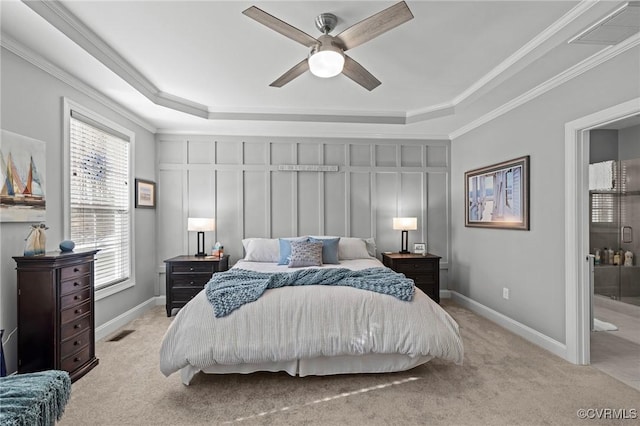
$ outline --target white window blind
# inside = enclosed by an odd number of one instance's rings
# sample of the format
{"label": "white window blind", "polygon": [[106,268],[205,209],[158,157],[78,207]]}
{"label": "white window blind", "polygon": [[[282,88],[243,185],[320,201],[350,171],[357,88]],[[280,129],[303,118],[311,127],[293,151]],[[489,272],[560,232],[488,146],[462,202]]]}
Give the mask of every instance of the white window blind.
{"label": "white window blind", "polygon": [[71,110],[70,128],[70,236],[78,248],[92,248],[101,250],[96,254],[95,269],[95,288],[105,287],[126,280],[130,277],[130,210],[129,159],[130,145],[128,137],[93,120]]}

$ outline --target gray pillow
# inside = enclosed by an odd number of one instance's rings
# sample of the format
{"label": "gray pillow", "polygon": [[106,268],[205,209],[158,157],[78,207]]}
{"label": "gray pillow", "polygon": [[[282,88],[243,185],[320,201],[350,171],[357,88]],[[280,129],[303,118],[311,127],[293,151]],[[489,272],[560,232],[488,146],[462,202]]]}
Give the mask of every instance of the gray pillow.
{"label": "gray pillow", "polygon": [[315,242],[305,241],[291,241],[291,254],[289,264],[290,268],[296,267],[317,266],[322,266],[322,253],[323,243],[320,241]]}

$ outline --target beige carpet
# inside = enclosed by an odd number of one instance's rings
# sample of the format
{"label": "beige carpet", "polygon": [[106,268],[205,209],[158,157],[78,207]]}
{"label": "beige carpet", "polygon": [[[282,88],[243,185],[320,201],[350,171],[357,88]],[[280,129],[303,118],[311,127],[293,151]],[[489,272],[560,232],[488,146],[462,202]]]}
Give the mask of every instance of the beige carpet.
{"label": "beige carpet", "polygon": [[576,414],[579,409],[613,409],[640,410],[640,392],[589,366],[574,366],[450,301],[444,300],[442,305],[460,324],[466,352],[464,366],[457,366],[436,360],[406,372],[390,374],[356,375],[299,378],[283,373],[256,373],[248,375],[197,375],[188,387],[182,385],[178,374],[166,378],[160,373],[158,356],[161,339],[170,321],[164,313],[164,307],[156,307],[124,328],[136,330],[118,342],[99,341],[96,350],[100,365],[73,384],[71,398],[60,425],[200,425],[231,424],[304,425],[553,425],[638,424],[636,420],[581,420]]}

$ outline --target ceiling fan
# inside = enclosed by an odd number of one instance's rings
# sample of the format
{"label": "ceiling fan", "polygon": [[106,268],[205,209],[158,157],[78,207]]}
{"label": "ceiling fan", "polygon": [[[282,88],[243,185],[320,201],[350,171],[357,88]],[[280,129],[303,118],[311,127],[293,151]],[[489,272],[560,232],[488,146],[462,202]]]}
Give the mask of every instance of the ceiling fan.
{"label": "ceiling fan", "polygon": [[308,70],[317,76],[326,78],[335,76],[342,73],[365,88],[370,91],[382,83],[357,62],[343,52],[362,44],[412,19],[413,15],[405,2],[402,1],[353,25],[334,37],[328,34],[335,28],[338,18],[332,13],[323,13],[316,17],[315,22],[316,27],[323,33],[317,39],[254,6],[247,9],[242,13],[275,31],[311,49],[309,56],[294,66],[269,85],[273,87],[281,87]]}

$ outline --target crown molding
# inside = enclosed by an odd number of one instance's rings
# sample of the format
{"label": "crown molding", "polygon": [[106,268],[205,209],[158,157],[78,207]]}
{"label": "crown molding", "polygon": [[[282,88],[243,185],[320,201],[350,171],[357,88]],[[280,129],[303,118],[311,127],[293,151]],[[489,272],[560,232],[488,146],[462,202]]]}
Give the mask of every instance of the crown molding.
{"label": "crown molding", "polygon": [[156,133],[156,127],[136,114],[111,99],[67,72],[48,61],[40,55],[6,34],[2,33],[0,39],[0,46],[11,52],[45,72],[77,90],[136,124],[152,133]]}
{"label": "crown molding", "polygon": [[509,112],[516,108],[525,104],[555,88],[612,59],[618,55],[623,53],[630,49],[640,45],[640,32],[617,45],[607,47],[544,82],[530,90],[486,114],[451,133],[448,137],[453,140]]}
{"label": "crown molding", "polygon": [[583,0],[563,16],[548,27],[510,56],[453,99],[452,104],[456,106],[463,102],[506,71],[528,55],[532,54],[534,50],[538,48],[594,6],[599,1],[589,0]]}

